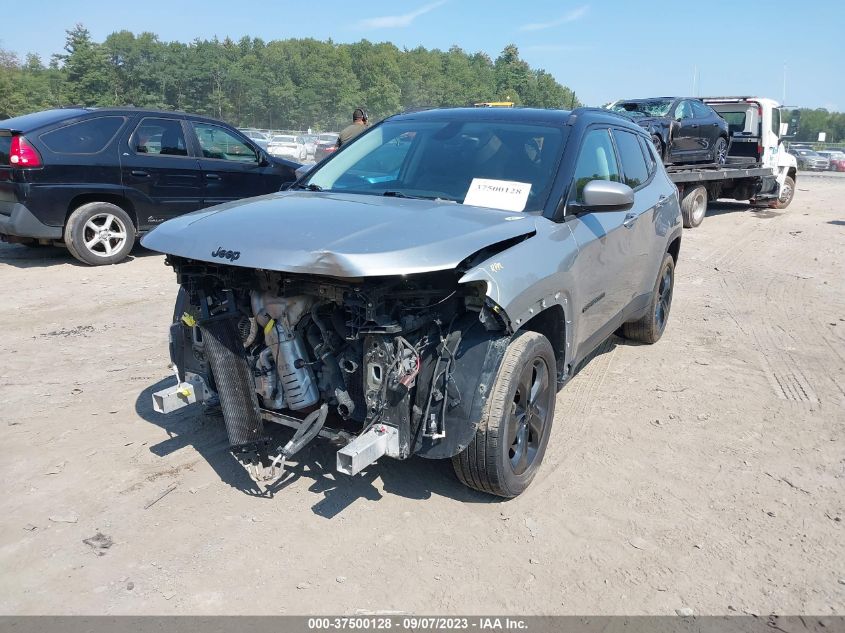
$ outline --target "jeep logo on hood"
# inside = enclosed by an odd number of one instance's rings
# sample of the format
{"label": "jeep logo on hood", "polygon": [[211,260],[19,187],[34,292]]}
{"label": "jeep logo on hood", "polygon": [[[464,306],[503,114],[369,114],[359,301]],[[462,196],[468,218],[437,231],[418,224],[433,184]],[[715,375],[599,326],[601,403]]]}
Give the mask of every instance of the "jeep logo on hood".
{"label": "jeep logo on hood", "polygon": [[218,247],[218,249],[210,254],[211,256],[232,261],[233,262],[240,258],[240,252],[238,251],[227,250],[222,247]]}

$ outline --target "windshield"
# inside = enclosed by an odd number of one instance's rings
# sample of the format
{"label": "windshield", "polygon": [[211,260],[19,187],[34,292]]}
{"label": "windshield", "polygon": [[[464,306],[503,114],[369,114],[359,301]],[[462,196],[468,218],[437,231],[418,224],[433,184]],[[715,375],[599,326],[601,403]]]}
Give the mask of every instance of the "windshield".
{"label": "windshield", "polygon": [[667,116],[674,100],[668,99],[653,99],[655,100],[619,102],[613,105],[611,109],[617,112],[627,113],[636,118],[643,117],[660,117]]}
{"label": "windshield", "polygon": [[334,134],[322,134],[319,136],[319,140],[323,142],[329,142],[333,143],[337,141],[338,135]]}
{"label": "windshield", "polygon": [[462,203],[514,211],[535,211],[544,206],[557,170],[565,140],[564,129],[533,124],[485,120],[431,121],[398,120],[385,122],[357,138],[331,159],[311,173],[301,186],[325,191],[447,200]]}
{"label": "windshield", "polygon": [[275,143],[295,143],[296,141],[295,137],[291,136],[283,135],[278,135],[273,137],[272,141]]}

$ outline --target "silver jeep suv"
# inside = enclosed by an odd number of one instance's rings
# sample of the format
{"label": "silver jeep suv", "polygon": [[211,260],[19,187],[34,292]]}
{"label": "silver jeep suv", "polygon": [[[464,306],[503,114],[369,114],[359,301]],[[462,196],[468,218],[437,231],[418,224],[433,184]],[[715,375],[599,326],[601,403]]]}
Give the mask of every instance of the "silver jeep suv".
{"label": "silver jeep suv", "polygon": [[[583,109],[572,111],[491,108],[429,110],[390,117],[367,131],[283,192],[211,208],[165,222],[144,238],[144,246],[167,254],[180,285],[171,337],[171,351],[180,384],[155,394],[156,408],[165,412],[196,401],[219,404],[233,453],[260,483],[284,478],[284,463],[317,435],[338,441],[337,470],[354,476],[381,457],[451,459],[460,481],[476,489],[505,497],[517,496],[530,484],[541,464],[553,422],[556,394],[583,359],[616,330],[637,341],[654,344],[662,335],[669,315],[682,229],[677,193],[644,130],[607,110]],[[293,436],[269,433],[268,422],[295,428]]]}

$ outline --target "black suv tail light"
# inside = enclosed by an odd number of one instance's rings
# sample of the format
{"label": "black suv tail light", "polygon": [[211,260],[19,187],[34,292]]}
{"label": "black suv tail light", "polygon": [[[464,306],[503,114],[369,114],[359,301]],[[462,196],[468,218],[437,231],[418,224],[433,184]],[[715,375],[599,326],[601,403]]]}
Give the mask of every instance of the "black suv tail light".
{"label": "black suv tail light", "polygon": [[12,137],[9,153],[9,164],[14,167],[27,167],[29,168],[42,166],[41,157],[35,148],[21,135],[17,135]]}

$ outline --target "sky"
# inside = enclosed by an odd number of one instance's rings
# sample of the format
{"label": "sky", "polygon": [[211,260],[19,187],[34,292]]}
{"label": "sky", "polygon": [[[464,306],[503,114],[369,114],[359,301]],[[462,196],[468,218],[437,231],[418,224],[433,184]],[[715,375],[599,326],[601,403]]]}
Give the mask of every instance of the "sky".
{"label": "sky", "polygon": [[588,105],[600,105],[616,99],[668,95],[705,96],[746,94],[783,100],[785,80],[786,105],[845,111],[845,0],[699,0],[649,1],[609,0],[432,0],[388,1],[318,0],[311,2],[279,0],[145,0],[125,3],[99,0],[10,0],[3,11],[5,28],[0,33],[0,47],[20,54],[35,52],[47,61],[52,53],[61,52],[67,28],[82,22],[99,42],[113,31],[154,32],[164,41],[190,41],[196,38],[257,36],[265,40],[310,37],[338,42],[389,41],[401,48],[424,47],[446,49],[455,44],[469,52],[484,51],[494,59],[507,44],[514,43],[532,67],[545,69],[570,88]]}

